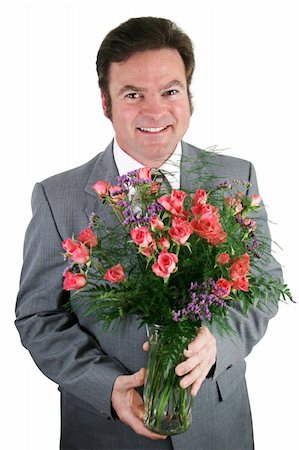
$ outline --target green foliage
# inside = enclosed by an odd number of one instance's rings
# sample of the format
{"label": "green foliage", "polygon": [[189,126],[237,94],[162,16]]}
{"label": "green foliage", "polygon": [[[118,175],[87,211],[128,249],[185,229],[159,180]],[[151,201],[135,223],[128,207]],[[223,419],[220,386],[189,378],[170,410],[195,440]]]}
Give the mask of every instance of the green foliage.
{"label": "green foliage", "polygon": [[[90,250],[90,260],[85,264],[73,264],[71,272],[85,275],[87,284],[72,295],[71,306],[74,310],[78,308],[96,320],[104,322],[106,328],[110,327],[117,318],[121,320],[130,315],[138,315],[141,324],[154,325],[162,325],[165,329],[161,338],[160,349],[162,365],[165,371],[175,367],[188,343],[196,336],[198,328],[204,323],[215,324],[221,334],[231,334],[231,329],[226,318],[230,309],[240,305],[245,315],[251,307],[259,307],[259,302],[277,302],[280,297],[285,301],[292,298],[289,288],[278,279],[274,278],[267,271],[272,258],[269,239],[263,235],[263,219],[259,220],[259,206],[253,205],[251,197],[246,196],[250,184],[237,181],[223,183],[215,188],[215,178],[208,175],[200,181],[206,185],[206,202],[218,211],[213,213],[226,235],[225,240],[212,245],[207,238],[201,237],[197,231],[191,233],[187,241],[181,244],[169,235],[173,224],[173,215],[167,208],[156,214],[163,223],[163,230],[150,229],[151,210],[157,210],[157,200],[161,196],[152,187],[150,180],[139,182],[137,176],[134,179],[135,195],[130,199],[130,189],[123,185],[124,199],[129,204],[138,199],[139,205],[136,215],[139,225],[130,224],[125,226],[108,227],[100,217],[94,216],[92,229],[98,236],[98,245]],[[175,269],[166,277],[158,276],[153,270],[153,264],[157,262],[162,249],[158,246],[161,238],[168,238],[170,246],[166,254],[175,254],[178,259]],[[195,282],[200,286],[196,294],[199,308],[201,299],[208,303],[211,296],[218,296],[218,300],[223,297],[224,305],[220,301],[209,304],[209,313],[192,315],[190,287]],[[143,254],[145,247],[138,247],[131,237],[129,232],[137,226],[148,227],[148,231],[155,244],[147,254]],[[241,260],[245,254],[250,258],[250,269],[237,276],[245,278],[244,285],[238,285],[231,272],[233,264]],[[121,264],[126,276],[124,281],[114,284],[105,280],[104,276],[109,269],[117,264]],[[190,224],[193,214],[194,194],[190,193],[183,200],[183,213],[179,214]],[[125,217],[124,207],[108,193],[102,201],[110,204],[121,223]],[[215,283],[224,279],[230,283],[231,290],[225,295],[215,291]],[[196,160],[186,177],[192,182],[198,168]],[[222,264],[217,260],[222,253],[228,255],[230,261]],[[205,161],[205,172],[208,173],[208,164],[212,162]],[[130,214],[135,214],[132,206]],[[205,283],[210,284],[204,288]]]}

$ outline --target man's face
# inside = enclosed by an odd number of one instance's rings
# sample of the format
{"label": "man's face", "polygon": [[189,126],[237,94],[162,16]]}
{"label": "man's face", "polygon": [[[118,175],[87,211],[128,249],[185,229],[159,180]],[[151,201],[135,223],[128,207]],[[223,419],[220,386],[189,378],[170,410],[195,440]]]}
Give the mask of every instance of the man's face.
{"label": "man's face", "polygon": [[[113,62],[110,67],[109,76],[109,89],[112,107],[112,123],[115,131],[117,142],[124,151],[143,164],[152,167],[158,167],[170,156],[188,128],[190,119],[190,107],[184,63],[178,51],[174,49],[161,49],[135,53],[128,60],[118,63]],[[105,114],[107,104],[106,99],[102,93],[102,103]]]}

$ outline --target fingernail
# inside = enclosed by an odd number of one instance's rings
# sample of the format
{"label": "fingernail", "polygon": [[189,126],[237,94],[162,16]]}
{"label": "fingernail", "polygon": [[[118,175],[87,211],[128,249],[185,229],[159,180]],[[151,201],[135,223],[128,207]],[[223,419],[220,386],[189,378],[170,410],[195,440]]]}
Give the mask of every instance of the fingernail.
{"label": "fingernail", "polygon": [[181,387],[185,388],[186,386],[187,388],[188,382],[189,381],[184,380],[183,379],[180,383]]}

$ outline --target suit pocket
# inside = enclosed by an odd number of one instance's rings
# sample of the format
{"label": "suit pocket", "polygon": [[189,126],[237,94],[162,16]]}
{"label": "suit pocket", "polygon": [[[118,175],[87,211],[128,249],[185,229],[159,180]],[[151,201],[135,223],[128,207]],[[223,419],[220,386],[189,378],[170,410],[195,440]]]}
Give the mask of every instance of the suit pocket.
{"label": "suit pocket", "polygon": [[245,373],[246,365],[244,360],[233,365],[228,367],[223,373],[219,375],[216,381],[219,393],[220,401],[224,401],[230,397],[239,386],[239,384],[245,381]]}

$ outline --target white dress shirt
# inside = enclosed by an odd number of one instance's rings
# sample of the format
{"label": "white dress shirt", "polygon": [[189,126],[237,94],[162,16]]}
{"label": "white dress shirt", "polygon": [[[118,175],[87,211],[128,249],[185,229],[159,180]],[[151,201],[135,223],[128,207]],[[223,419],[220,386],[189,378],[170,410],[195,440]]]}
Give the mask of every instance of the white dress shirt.
{"label": "white dress shirt", "polygon": [[[172,189],[180,189],[180,165],[181,161],[182,149],[181,142],[179,142],[176,148],[167,161],[164,162],[159,168],[163,173],[171,185]],[[125,174],[131,171],[139,169],[145,166],[139,162],[132,157],[120,148],[115,137],[113,148],[114,159],[120,176]]]}

